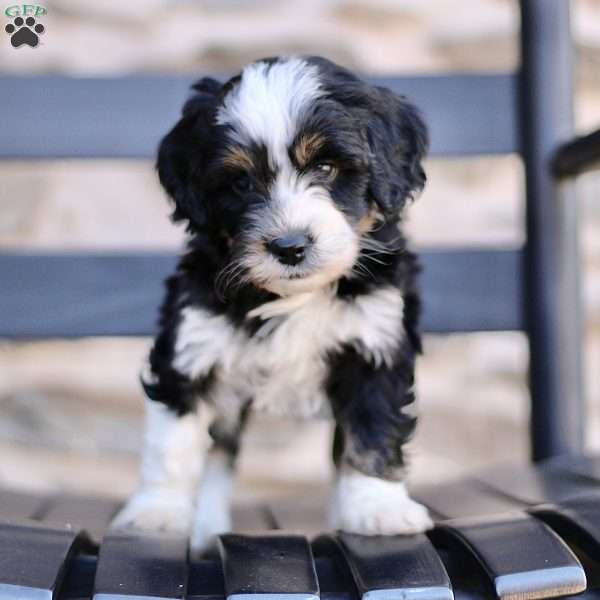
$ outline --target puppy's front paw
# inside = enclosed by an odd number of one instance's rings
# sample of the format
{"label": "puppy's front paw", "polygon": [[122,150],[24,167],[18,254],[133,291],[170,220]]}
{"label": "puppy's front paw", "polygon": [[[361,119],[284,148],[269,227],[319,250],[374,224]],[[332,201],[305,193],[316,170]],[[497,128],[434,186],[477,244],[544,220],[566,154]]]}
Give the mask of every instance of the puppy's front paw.
{"label": "puppy's front paw", "polygon": [[111,524],[111,530],[139,530],[169,532],[187,535],[190,531],[193,512],[193,504],[191,499],[184,494],[160,489],[154,490],[141,490],[135,493],[113,520]]}
{"label": "puppy's front paw", "polygon": [[376,502],[371,505],[366,505],[349,512],[341,520],[338,528],[351,533],[356,533],[364,535],[411,535],[423,532],[433,527],[433,523],[426,508],[409,497],[393,502]]}
{"label": "puppy's front paw", "polygon": [[408,535],[422,532],[433,527],[433,523],[426,508],[409,497],[403,482],[394,482],[367,476],[346,466],[341,473],[337,486],[331,513],[331,525],[346,532],[367,535]]}

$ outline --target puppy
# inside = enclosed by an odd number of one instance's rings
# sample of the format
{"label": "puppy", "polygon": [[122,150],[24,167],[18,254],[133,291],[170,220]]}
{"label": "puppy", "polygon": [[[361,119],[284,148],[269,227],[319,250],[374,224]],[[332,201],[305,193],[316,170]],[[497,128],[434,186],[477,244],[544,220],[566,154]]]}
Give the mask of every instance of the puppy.
{"label": "puppy", "polygon": [[336,420],[333,453],[337,474],[331,513],[332,527],[360,534],[412,534],[432,526],[426,509],[408,497],[404,482],[406,465],[404,447],[415,429],[414,364],[421,345],[418,329],[419,297],[415,282],[417,263],[399,228],[403,209],[426,180],[421,163],[428,145],[426,127],[414,106],[386,89],[372,86],[331,62],[318,56],[260,59],[223,85],[211,78],[198,81],[179,121],[160,144],[157,165],[160,180],[174,204],[173,220],[185,222],[190,235],[188,246],[167,286],[158,333],[141,379],[148,399],[146,433],[139,488],[115,520],[114,527],[191,532],[192,551],[198,555],[218,534],[230,530],[229,508],[233,470],[243,429],[250,409],[303,417],[328,413]]}

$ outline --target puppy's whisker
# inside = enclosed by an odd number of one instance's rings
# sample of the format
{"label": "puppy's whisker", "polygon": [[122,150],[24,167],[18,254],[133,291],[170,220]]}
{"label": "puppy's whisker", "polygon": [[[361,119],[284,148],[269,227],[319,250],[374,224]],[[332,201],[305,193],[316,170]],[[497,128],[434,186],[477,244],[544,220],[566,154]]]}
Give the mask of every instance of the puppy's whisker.
{"label": "puppy's whisker", "polygon": [[389,255],[394,255],[398,252],[395,250],[383,247],[378,247],[367,245],[360,244],[361,250],[365,250],[370,252],[374,254]]}
{"label": "puppy's whisker", "polygon": [[382,254],[396,254],[398,251],[395,244],[401,240],[398,238],[391,240],[390,245],[384,243],[377,240],[362,237],[359,242],[360,247],[367,250],[371,250],[377,253]]}
{"label": "puppy's whisker", "polygon": [[226,286],[232,274],[237,270],[238,266],[238,262],[232,262],[225,266],[218,274],[215,280],[215,285],[220,288]]}
{"label": "puppy's whisker", "polygon": [[384,266],[389,265],[389,263],[383,260],[377,259],[374,255],[366,253],[361,253],[361,257],[366,259],[371,260],[371,261]]}
{"label": "puppy's whisker", "polygon": [[241,276],[245,268],[242,262],[238,258],[230,263],[220,271],[215,280],[215,290],[220,299],[225,300],[228,290],[233,290],[241,286],[243,282]]}
{"label": "puppy's whisker", "polygon": [[363,275],[371,278],[375,280],[374,274],[362,263],[359,261],[354,264],[351,271],[360,276]]}

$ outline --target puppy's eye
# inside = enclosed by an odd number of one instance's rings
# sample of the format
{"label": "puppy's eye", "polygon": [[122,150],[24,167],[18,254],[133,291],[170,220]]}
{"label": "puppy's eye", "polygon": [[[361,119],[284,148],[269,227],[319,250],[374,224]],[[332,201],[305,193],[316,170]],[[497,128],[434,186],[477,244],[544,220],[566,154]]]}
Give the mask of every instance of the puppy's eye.
{"label": "puppy's eye", "polygon": [[337,172],[336,166],[329,162],[322,162],[317,164],[313,167],[318,173],[328,178],[334,178]]}
{"label": "puppy's eye", "polygon": [[236,193],[242,194],[250,192],[253,190],[253,184],[250,178],[247,174],[243,174],[238,176],[232,181],[231,185],[233,189]]}

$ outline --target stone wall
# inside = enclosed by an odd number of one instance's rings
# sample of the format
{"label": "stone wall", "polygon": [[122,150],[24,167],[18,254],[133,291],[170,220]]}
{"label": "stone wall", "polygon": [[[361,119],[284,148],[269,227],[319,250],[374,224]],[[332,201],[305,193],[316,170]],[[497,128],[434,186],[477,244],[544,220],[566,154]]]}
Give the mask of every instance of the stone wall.
{"label": "stone wall", "polygon": [[[359,71],[379,73],[465,71],[504,71],[517,65],[517,2],[506,0],[464,0],[459,4],[449,0],[308,0],[301,2],[266,0],[208,0],[200,1],[150,0],[106,1],[49,0],[43,44],[35,50],[0,44],[0,70],[6,74],[57,73],[88,75],[152,72],[220,72],[234,70],[256,57],[293,52],[322,54]],[[23,487],[78,490],[123,495],[134,486],[142,403],[136,372],[150,341],[143,339],[0,344],[0,482]],[[178,248],[184,235],[167,221],[168,208],[149,162],[113,161],[56,161],[31,164],[15,162],[0,165],[0,248]],[[436,481],[489,462],[527,458],[526,342],[522,335],[509,333],[426,338],[426,353],[419,366],[418,380],[423,417],[414,452],[414,479]],[[429,187],[413,208],[408,226],[418,245],[513,244],[523,239],[523,181],[519,159],[510,157],[466,160],[428,161]],[[328,456],[329,424],[256,421],[247,436],[241,493],[249,496],[299,482],[322,485],[330,475]],[[600,177],[587,175],[577,184],[582,214],[582,259],[585,275],[587,382],[589,402],[588,445],[600,447],[600,382],[597,369],[600,353]],[[572,2],[577,53],[577,123],[580,130],[599,125],[600,112],[600,0],[578,0]]]}

